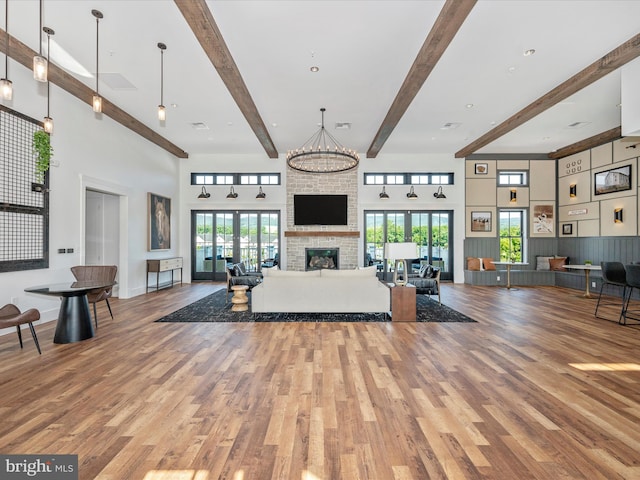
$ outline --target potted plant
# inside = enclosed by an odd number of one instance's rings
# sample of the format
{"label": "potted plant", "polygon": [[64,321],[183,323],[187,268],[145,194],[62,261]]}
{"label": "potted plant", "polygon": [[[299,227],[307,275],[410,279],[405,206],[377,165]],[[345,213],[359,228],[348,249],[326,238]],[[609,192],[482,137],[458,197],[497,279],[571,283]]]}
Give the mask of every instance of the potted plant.
{"label": "potted plant", "polygon": [[590,260],[585,260],[584,263],[586,265],[592,265],[593,262]]}
{"label": "potted plant", "polygon": [[32,141],[33,150],[36,155],[36,170],[35,172],[37,181],[42,184],[44,184],[45,174],[50,167],[50,160],[53,155],[53,150],[51,146],[49,134],[42,130],[39,130],[33,133],[33,143]]}

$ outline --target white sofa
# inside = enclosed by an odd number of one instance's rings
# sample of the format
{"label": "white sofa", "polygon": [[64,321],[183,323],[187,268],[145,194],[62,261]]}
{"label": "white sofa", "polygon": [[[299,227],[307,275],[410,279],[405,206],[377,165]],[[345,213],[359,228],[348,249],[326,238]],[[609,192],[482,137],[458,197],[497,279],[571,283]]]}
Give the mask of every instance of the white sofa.
{"label": "white sofa", "polygon": [[324,269],[301,272],[273,269],[263,269],[264,280],[251,290],[251,312],[330,313],[355,313],[390,312],[390,289],[378,280],[375,266],[354,270],[334,270]]}

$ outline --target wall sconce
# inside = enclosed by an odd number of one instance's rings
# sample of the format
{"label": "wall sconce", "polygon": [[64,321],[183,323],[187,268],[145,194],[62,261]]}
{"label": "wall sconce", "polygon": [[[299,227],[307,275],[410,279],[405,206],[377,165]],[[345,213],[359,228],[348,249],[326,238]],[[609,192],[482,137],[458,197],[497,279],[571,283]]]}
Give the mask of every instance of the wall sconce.
{"label": "wall sconce", "polygon": [[256,199],[260,200],[264,200],[266,198],[266,194],[263,191],[261,186],[260,185],[258,194],[256,195]]}
{"label": "wall sconce", "polygon": [[228,199],[235,199],[238,197],[238,193],[235,192],[233,186],[231,186],[230,191],[230,193],[225,197]]}
{"label": "wall sconce", "polygon": [[410,190],[406,195],[409,200],[415,200],[419,197],[418,196],[414,191],[414,187],[412,186],[411,185]]}
{"label": "wall sconce", "polygon": [[615,209],[614,210],[614,223],[623,223],[623,208],[617,208]]}
{"label": "wall sconce", "polygon": [[577,191],[577,187],[575,183],[571,183],[569,189],[569,196],[573,198],[574,197],[576,197]]}
{"label": "wall sconce", "polygon": [[196,197],[199,199],[206,199],[210,198],[211,194],[210,193],[206,191],[205,186],[202,186],[202,190],[200,194]]}
{"label": "wall sconce", "polygon": [[445,199],[446,197],[446,196],[443,192],[442,186],[439,186],[437,190],[433,195],[436,199]]}
{"label": "wall sconce", "polygon": [[379,193],[379,198],[382,200],[387,200],[390,198],[388,194],[387,194],[385,190],[385,186],[383,186],[382,192]]}
{"label": "wall sconce", "polygon": [[510,192],[510,203],[517,203],[517,193],[516,189],[511,189]]}

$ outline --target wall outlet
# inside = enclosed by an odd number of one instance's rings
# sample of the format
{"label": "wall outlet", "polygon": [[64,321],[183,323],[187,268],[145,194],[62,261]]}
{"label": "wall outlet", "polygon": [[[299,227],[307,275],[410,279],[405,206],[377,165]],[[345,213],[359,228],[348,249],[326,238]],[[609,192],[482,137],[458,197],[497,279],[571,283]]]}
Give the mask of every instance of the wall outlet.
{"label": "wall outlet", "polygon": [[72,248],[67,248],[66,252],[69,253],[74,253],[74,249]]}
{"label": "wall outlet", "polygon": [[497,277],[497,281],[500,281],[500,277],[499,274]]}
{"label": "wall outlet", "polygon": [[62,248],[63,249],[58,249],[58,254],[62,254],[66,253],[66,249]]}
{"label": "wall outlet", "polygon": [[596,288],[596,283],[594,280],[592,283],[591,281],[591,286],[592,288]]}

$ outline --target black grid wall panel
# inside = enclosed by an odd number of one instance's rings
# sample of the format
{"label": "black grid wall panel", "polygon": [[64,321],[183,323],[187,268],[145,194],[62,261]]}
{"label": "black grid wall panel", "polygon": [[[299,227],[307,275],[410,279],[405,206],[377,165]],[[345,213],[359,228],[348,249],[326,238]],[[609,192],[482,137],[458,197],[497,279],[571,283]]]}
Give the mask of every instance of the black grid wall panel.
{"label": "black grid wall panel", "polygon": [[[0,271],[10,271],[41,268],[48,268],[48,188],[44,192],[33,191],[32,186],[37,180],[35,169],[36,157],[33,151],[32,140],[34,132],[42,129],[39,122],[0,105]],[[45,174],[45,187],[48,186],[49,174]]]}

